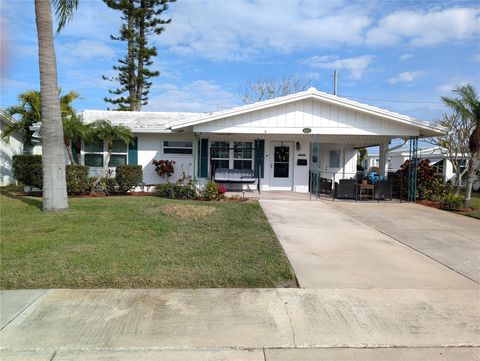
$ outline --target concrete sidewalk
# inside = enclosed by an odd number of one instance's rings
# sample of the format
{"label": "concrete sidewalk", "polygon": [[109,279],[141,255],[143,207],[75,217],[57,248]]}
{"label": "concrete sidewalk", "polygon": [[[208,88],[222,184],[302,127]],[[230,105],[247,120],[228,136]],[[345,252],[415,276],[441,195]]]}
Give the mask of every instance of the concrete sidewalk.
{"label": "concrete sidewalk", "polygon": [[[2,360],[50,360],[54,354],[53,360],[155,360],[309,360],[336,359],[331,355],[343,360],[370,360],[386,358],[393,360],[405,360],[407,354],[409,360],[469,360],[477,358],[480,344],[480,305],[476,301],[480,296],[479,289],[449,290],[278,289],[116,290],[50,290],[39,297],[18,315],[11,314],[0,334]],[[19,299],[19,291],[3,291],[2,304],[12,298]]]}
{"label": "concrete sidewalk", "polygon": [[[477,283],[453,271],[442,264],[399,242],[395,239],[360,221],[322,201],[299,201],[293,202],[261,199],[260,203],[271,224],[291,263],[301,287],[308,288],[409,288],[417,289],[438,288],[478,288]],[[381,213],[384,205],[373,204],[377,214]],[[401,218],[391,218],[390,223]]]}

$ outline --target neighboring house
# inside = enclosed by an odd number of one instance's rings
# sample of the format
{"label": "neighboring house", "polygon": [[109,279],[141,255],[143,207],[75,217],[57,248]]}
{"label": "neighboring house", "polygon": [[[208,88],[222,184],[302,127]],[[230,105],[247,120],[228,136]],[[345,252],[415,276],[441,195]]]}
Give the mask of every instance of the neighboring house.
{"label": "neighboring house", "polygon": [[[0,186],[4,186],[14,184],[15,182],[12,169],[12,159],[13,155],[23,154],[24,150],[23,139],[23,134],[20,132],[14,132],[8,139],[4,140],[0,140]],[[5,127],[13,122],[12,118],[7,114],[4,111],[0,110],[0,136],[2,135]]]}
{"label": "neighboring house", "polygon": [[[121,124],[130,128],[136,136],[135,142],[128,146],[119,142],[115,144],[110,164],[112,168],[119,164],[142,164],[144,175],[144,183],[155,184],[166,182],[156,174],[152,160],[175,160],[175,174],[167,180],[175,182],[184,173],[198,179],[201,186],[214,177],[215,169],[223,168],[252,171],[262,190],[286,190],[298,192],[308,192],[311,172],[319,172],[321,176],[336,180],[355,177],[356,173],[357,157],[357,148],[378,145],[382,154],[386,154],[389,142],[394,138],[427,137],[442,134],[443,130],[406,116],[318,91],[313,87],[306,91],[213,113],[130,112],[85,110],[81,114],[86,124],[104,118],[115,124]],[[106,156],[106,144],[101,140],[82,145],[82,159],[95,175],[102,166]],[[379,160],[380,172],[384,174],[386,169],[386,159],[383,155]]]}

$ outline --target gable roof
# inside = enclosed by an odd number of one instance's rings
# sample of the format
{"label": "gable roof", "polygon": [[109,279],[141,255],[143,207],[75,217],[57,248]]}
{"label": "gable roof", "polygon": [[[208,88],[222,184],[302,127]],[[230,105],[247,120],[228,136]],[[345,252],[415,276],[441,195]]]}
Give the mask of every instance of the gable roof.
{"label": "gable roof", "polygon": [[156,133],[169,132],[172,125],[189,120],[196,119],[205,115],[205,113],[175,112],[153,112],[131,111],[90,110],[83,110],[80,114],[85,123],[91,123],[97,120],[103,119],[109,121],[113,124],[126,126],[135,132],[149,132]]}
{"label": "gable roof", "polygon": [[426,131],[429,136],[442,134],[446,131],[442,128],[436,127],[429,123],[415,119],[411,117],[348,99],[319,91],[312,87],[305,91],[281,97],[242,106],[236,107],[226,110],[203,115],[203,116],[196,118],[181,120],[171,125],[173,130],[205,123],[216,120],[276,106],[308,99],[312,99],[324,102],[330,104],[376,116],[396,122],[412,126]]}

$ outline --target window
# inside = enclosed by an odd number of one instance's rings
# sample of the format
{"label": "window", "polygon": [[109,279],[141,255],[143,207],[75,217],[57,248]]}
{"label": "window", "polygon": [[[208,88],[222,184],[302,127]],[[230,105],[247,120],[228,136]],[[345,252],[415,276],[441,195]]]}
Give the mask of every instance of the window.
{"label": "window", "polygon": [[[104,141],[101,139],[94,139],[89,142],[85,142],[84,147],[84,164],[90,167],[104,167],[104,160],[106,153],[104,150]],[[109,162],[108,167],[115,167],[121,165],[127,164],[127,159],[128,147],[126,143],[120,140],[115,140],[112,144],[112,153]]]}
{"label": "window", "polygon": [[119,165],[123,165],[127,164],[127,156],[128,148],[126,143],[121,140],[114,140],[112,146],[112,153],[109,162],[108,166],[111,167],[115,167]]}
{"label": "window", "polygon": [[330,151],[329,166],[331,168],[340,168],[340,151]]}
{"label": "window", "polygon": [[218,141],[210,143],[212,149],[211,153],[211,157],[213,161],[215,169],[220,168],[229,168],[230,160],[230,152],[229,148],[230,146],[229,142]]}
{"label": "window", "polygon": [[89,142],[85,142],[84,147],[84,164],[90,167],[103,167],[103,159],[104,155],[103,144],[103,139],[94,139]]}
{"label": "window", "polygon": [[166,154],[170,154],[189,155],[193,154],[192,148],[193,149],[191,141],[164,141],[163,144],[163,153]]}
{"label": "window", "polygon": [[253,151],[252,142],[234,142],[234,152],[233,169],[252,169],[252,163]]}

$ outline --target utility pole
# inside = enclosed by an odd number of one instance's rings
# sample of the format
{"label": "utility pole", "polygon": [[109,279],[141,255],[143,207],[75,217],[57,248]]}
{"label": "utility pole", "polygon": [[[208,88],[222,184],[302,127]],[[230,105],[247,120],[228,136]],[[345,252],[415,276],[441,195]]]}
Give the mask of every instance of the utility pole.
{"label": "utility pole", "polygon": [[334,80],[333,95],[337,95],[337,70],[334,70],[334,72],[333,76]]}

